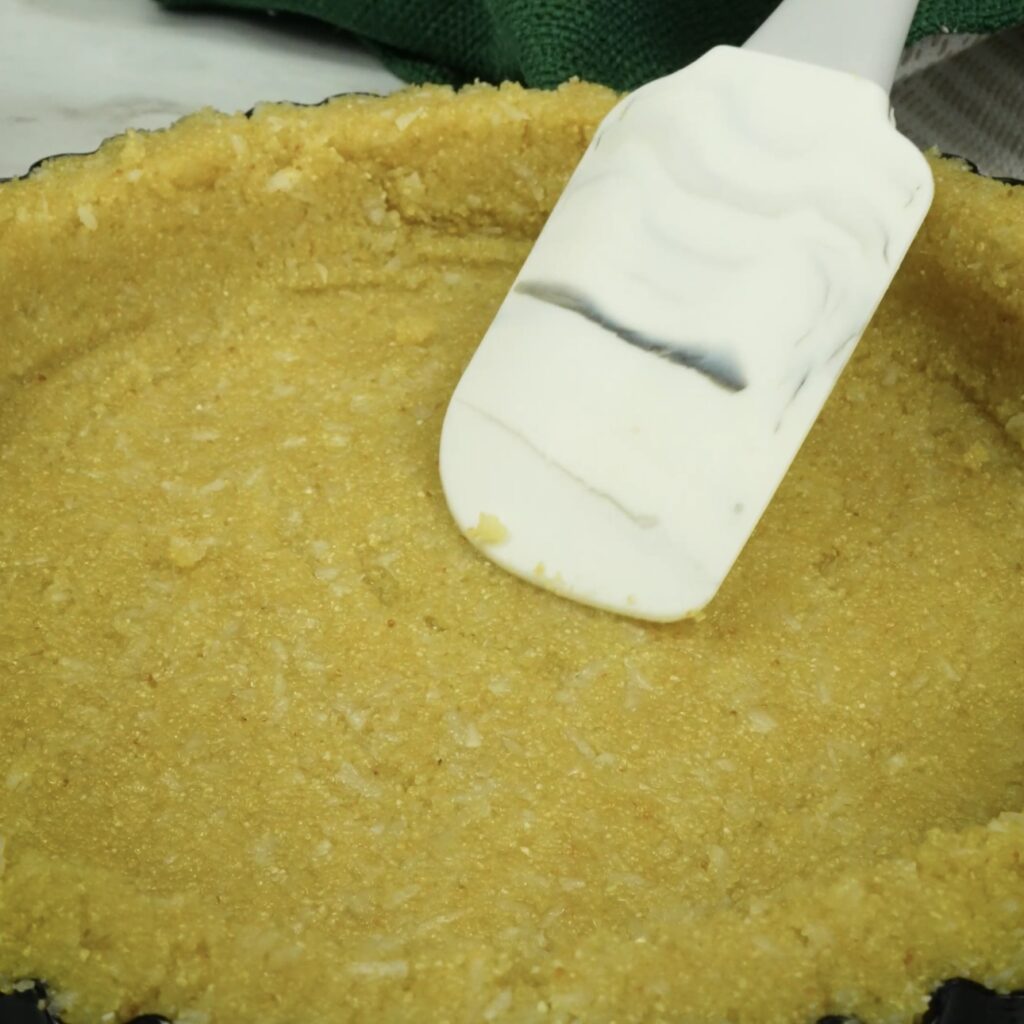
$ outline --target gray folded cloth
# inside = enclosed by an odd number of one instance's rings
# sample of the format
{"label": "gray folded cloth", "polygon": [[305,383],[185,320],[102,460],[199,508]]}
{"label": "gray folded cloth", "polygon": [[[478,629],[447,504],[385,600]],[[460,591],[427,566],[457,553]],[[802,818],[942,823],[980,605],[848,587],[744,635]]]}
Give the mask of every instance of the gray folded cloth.
{"label": "gray folded cloth", "polygon": [[971,160],[984,174],[1024,179],[1024,131],[1020,112],[1024,109],[1024,28],[1019,27],[989,36],[967,35],[931,36],[906,50],[892,95],[897,124],[906,135],[923,148],[936,146],[945,153],[955,153]]}

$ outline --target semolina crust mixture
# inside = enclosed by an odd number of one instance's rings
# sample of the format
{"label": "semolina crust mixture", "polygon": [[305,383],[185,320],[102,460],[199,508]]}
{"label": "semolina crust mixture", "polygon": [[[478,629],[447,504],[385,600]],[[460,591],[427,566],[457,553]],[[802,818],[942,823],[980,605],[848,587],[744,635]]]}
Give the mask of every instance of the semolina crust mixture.
{"label": "semolina crust mixture", "polygon": [[156,1011],[190,1024],[550,1022],[554,1024],[806,1024],[827,1013],[854,1013],[870,1024],[910,1024],[939,980],[960,974],[1002,988],[1024,985],[1024,257],[1024,191],[976,177],[957,162],[935,159],[935,207],[825,411],[720,595],[699,621],[645,625],[574,605],[505,574],[475,552],[450,522],[437,476],[437,444],[447,398],[613,94],[576,82],[550,94],[506,87],[415,88],[387,98],[346,97],[317,108],[260,107],[251,118],[199,113],[164,133],[123,135],[89,157],[59,159],[0,191],[0,984],[45,978],[68,1024],[96,1024]]}

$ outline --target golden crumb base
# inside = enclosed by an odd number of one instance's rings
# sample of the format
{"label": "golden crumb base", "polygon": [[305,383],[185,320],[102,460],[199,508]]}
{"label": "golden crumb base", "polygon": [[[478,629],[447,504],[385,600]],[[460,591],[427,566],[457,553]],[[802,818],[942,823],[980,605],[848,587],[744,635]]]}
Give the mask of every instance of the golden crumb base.
{"label": "golden crumb base", "polygon": [[161,134],[128,136],[0,187],[0,983],[39,976],[56,989],[67,1024],[96,1024],[159,1010],[185,1024],[395,1022],[798,1024],[838,1011],[878,1024],[911,1022],[938,981],[957,974],[1006,988],[1024,979],[1024,342],[1024,194],[937,160],[934,211],[805,449],[720,595],[700,622],[643,625],[574,605],[501,572],[472,549],[449,520],[437,477],[437,442],[446,399],[613,94],[575,83],[558,90],[416,88],[388,98],[343,98],[316,109],[265,106],[250,119],[202,113]]}

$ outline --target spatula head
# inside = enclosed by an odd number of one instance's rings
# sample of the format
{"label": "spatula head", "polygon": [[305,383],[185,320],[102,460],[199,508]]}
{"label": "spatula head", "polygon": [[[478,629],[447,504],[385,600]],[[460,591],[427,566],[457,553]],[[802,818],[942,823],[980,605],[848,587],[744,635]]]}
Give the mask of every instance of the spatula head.
{"label": "spatula head", "polygon": [[683,71],[643,87],[615,107],[600,127],[453,395],[441,435],[440,470],[449,506],[458,526],[489,558],[522,578],[594,606],[645,619],[672,620],[694,614],[710,601],[732,566],[805,438],[918,230],[932,199],[932,180],[925,158],[892,125],[885,91],[863,78],[758,53],[720,46]]}

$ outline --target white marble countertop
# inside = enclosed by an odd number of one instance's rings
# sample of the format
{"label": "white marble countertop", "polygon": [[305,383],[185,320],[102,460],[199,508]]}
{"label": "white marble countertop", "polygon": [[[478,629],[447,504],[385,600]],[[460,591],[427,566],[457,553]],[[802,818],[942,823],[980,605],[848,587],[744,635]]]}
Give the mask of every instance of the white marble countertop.
{"label": "white marble countertop", "polygon": [[23,174],[36,160],[59,153],[92,151],[105,138],[129,128],[160,128],[205,105],[228,111],[244,110],[263,100],[314,102],[345,91],[389,92],[401,84],[379,61],[342,34],[305,28],[300,20],[168,12],[149,0],[0,0],[0,178]]}
{"label": "white marble countertop", "polygon": [[[92,151],[104,138],[130,128],[159,128],[205,105],[228,111],[246,110],[264,99],[315,102],[345,91],[389,92],[402,83],[346,35],[297,18],[166,12],[151,0],[0,0],[0,178],[23,173],[37,160],[59,153]],[[1024,177],[1024,138],[1018,130],[1020,109],[1024,106],[1024,29],[979,42],[977,37],[934,37],[910,51],[893,95],[899,125],[916,143],[973,158],[986,173]]]}

